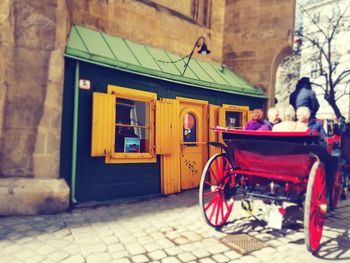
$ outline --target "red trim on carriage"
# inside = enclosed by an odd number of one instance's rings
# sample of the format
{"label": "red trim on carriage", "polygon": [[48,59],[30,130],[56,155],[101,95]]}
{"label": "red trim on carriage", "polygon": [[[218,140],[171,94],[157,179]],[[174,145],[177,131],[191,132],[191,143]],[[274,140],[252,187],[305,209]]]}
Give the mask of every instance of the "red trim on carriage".
{"label": "red trim on carriage", "polygon": [[235,134],[247,135],[276,136],[297,136],[295,137],[302,136],[317,136],[320,134],[316,131],[311,130],[305,131],[285,132],[270,131],[250,130],[231,129],[223,127],[217,126],[212,128],[213,131],[220,132],[225,132]]}

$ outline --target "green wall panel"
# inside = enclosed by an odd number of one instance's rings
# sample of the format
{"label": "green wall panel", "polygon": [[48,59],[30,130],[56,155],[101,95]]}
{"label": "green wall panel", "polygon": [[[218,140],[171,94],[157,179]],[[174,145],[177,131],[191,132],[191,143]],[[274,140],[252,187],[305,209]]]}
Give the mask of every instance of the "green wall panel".
{"label": "green wall panel", "polygon": [[[202,89],[189,85],[180,84],[121,71],[88,63],[80,62],[80,78],[91,80],[91,90],[79,90],[79,102],[78,143],[76,193],[76,199],[80,202],[109,200],[149,195],[160,195],[160,162],[158,157],[156,163],[137,164],[105,164],[103,157],[90,157],[92,114],[92,93],[96,91],[106,93],[108,84],[147,91],[156,93],[158,98],[174,98],[178,96],[196,99],[205,100],[212,104],[220,105],[225,104],[248,105],[252,108],[262,107],[266,99],[225,93],[214,90]],[[65,67],[65,78],[63,103],[61,153],[60,171],[63,178],[70,182],[72,135],[73,98],[74,86],[75,60],[66,58]]]}

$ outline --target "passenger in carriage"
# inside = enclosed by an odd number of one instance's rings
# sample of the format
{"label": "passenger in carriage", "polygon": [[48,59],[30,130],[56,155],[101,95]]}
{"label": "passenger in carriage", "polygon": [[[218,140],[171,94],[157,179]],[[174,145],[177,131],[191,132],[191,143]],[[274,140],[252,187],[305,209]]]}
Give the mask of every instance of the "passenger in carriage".
{"label": "passenger in carriage", "polygon": [[[326,175],[327,191],[330,192],[333,187],[334,179],[338,164],[338,156],[333,156],[329,154],[325,146],[319,145],[309,145],[307,146],[311,152],[318,156],[319,160],[324,164]],[[327,135],[321,123],[315,119],[310,119],[311,112],[307,107],[303,106],[297,109],[297,115],[298,121],[307,124],[308,130],[313,130],[318,132],[323,140],[327,139]]]}
{"label": "passenger in carriage", "polygon": [[271,130],[273,126],[281,122],[282,121],[280,115],[280,110],[276,107],[273,107],[269,108],[267,115],[268,115],[268,119],[269,125],[271,128]]}
{"label": "passenger in carriage", "polygon": [[[290,105],[283,107],[280,110],[280,116],[282,120],[283,121],[277,124],[272,127],[272,131],[295,131],[297,128],[297,126],[301,126],[295,121],[295,112],[293,106]],[[304,129],[306,132],[307,128],[307,127],[304,123]],[[301,127],[298,127],[299,130],[301,130]]]}
{"label": "passenger in carriage", "polygon": [[317,120],[313,118],[311,118],[311,112],[309,108],[305,106],[302,106],[297,109],[297,118],[298,122],[300,122],[306,124],[309,130],[313,130],[318,132],[321,136],[322,139],[326,139],[327,137],[327,135],[324,129],[322,124]]}
{"label": "passenger in carriage", "polygon": [[246,130],[259,130],[265,123],[264,117],[264,113],[262,109],[254,109],[252,115],[252,119],[246,123],[245,127],[243,128]]}

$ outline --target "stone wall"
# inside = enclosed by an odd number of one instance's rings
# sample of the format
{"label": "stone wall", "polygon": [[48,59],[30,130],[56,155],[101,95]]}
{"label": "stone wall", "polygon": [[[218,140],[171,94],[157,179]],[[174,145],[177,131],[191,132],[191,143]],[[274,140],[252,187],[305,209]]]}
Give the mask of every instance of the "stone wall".
{"label": "stone wall", "polygon": [[[54,0],[45,0],[41,1],[31,0],[24,1],[6,0],[0,3],[0,54],[2,58],[0,66],[0,122],[1,133],[0,141],[1,145],[0,164],[0,214],[28,214],[61,211],[67,208],[69,203],[69,189],[66,183],[59,178],[60,141],[64,62],[63,55],[67,37],[67,9],[64,1]],[[27,208],[23,208],[24,204]]]}
{"label": "stone wall", "polygon": [[232,69],[239,74],[245,77],[251,84],[264,90],[270,99],[270,105],[274,103],[271,100],[274,96],[275,79],[277,68],[283,58],[290,53],[293,40],[294,23],[295,5],[295,1],[287,0],[226,0],[226,6],[224,36],[223,63],[228,65]]}
{"label": "stone wall", "polygon": [[[62,79],[55,89],[61,91],[56,94],[49,94],[51,81],[50,77],[50,63],[56,48],[56,33],[57,21],[56,16],[57,2],[48,0],[45,6],[34,1],[9,1],[8,15],[4,25],[12,30],[5,35],[10,37],[1,39],[4,44],[0,50],[8,54],[1,69],[6,74],[4,83],[6,90],[4,101],[3,114],[7,117],[3,119],[1,145],[1,174],[6,176],[43,177],[58,177],[59,146],[62,85]],[[45,173],[37,173],[38,168],[37,161],[40,166],[46,165]],[[44,154],[47,158],[39,160],[35,160],[35,154]],[[45,101],[51,99],[50,107],[45,107]],[[63,61],[57,63],[61,68]]]}
{"label": "stone wall", "polygon": [[[179,12],[176,4],[171,1],[127,0],[121,1],[103,0],[81,0],[77,1],[71,0],[66,0],[69,4],[71,23],[82,25],[114,35],[122,37],[133,41],[185,55],[189,54],[192,49],[197,38],[202,35],[207,39],[208,45],[212,52],[209,57],[201,56],[201,59],[206,59],[220,63],[222,59],[223,27],[224,20],[225,0],[215,0],[215,4],[212,5],[211,21],[210,28],[204,27],[191,17],[186,14],[189,11]],[[170,3],[168,8],[162,4]],[[188,5],[185,5],[185,9],[188,9]]]}
{"label": "stone wall", "polygon": [[11,22],[11,0],[5,0],[0,2],[0,58],[1,56],[0,63],[0,139],[1,141],[5,112],[6,96],[8,84],[8,78],[12,75],[11,60],[13,56],[13,42],[14,44],[13,26]]}
{"label": "stone wall", "polygon": [[175,0],[177,1],[171,0],[153,0],[153,2],[158,4],[169,8],[170,9],[178,12],[185,15],[185,16],[190,17],[192,16],[192,11],[193,5],[197,0]]}

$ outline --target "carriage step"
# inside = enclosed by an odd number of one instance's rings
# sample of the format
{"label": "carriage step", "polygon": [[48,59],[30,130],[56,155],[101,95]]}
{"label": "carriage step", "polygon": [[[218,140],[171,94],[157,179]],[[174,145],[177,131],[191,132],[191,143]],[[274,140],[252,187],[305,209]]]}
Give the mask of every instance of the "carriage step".
{"label": "carriage step", "polygon": [[223,244],[231,248],[237,252],[242,255],[246,255],[254,251],[258,250],[267,246],[265,243],[247,234],[237,234],[233,235],[229,235],[222,238],[220,240]]}

